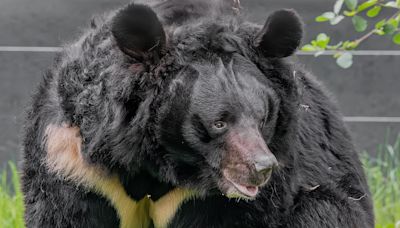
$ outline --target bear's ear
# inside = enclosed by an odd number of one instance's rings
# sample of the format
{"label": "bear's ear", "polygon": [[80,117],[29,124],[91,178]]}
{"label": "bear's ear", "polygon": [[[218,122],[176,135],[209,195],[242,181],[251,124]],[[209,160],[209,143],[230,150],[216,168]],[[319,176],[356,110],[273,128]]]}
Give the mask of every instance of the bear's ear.
{"label": "bear's ear", "polygon": [[303,34],[303,24],[300,18],[294,10],[284,9],[276,11],[269,16],[264,26],[255,39],[255,47],[262,52],[265,57],[280,58],[286,57],[292,55],[300,45]]}
{"label": "bear's ear", "polygon": [[161,23],[153,10],[145,5],[135,4],[131,3],[126,7],[122,9],[117,13],[112,22],[112,33],[120,49],[126,54],[139,60],[148,59],[159,59],[165,50],[165,44],[166,42],[165,33]]}

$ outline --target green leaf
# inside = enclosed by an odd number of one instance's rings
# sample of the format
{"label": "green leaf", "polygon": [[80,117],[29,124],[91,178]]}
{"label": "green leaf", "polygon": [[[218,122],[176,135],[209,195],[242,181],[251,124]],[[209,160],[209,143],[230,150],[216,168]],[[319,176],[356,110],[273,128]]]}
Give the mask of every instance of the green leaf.
{"label": "green leaf", "polygon": [[323,22],[328,21],[335,18],[336,17],[335,13],[331,12],[326,12],[321,15],[317,17],[316,17],[315,21],[316,19],[316,22]]}
{"label": "green leaf", "polygon": [[400,45],[400,33],[397,33],[397,34],[393,36],[393,42],[396,44]]}
{"label": "green leaf", "polygon": [[306,44],[308,45],[304,45],[301,49],[303,51],[309,52],[318,50],[312,45],[310,44]]}
{"label": "green leaf", "polygon": [[316,40],[312,40],[311,43],[312,46],[317,47],[317,41]]}
{"label": "green leaf", "polygon": [[387,23],[395,27],[395,29],[397,29],[399,25],[400,22],[397,20],[393,18],[389,19]]}
{"label": "green leaf", "polygon": [[317,40],[317,46],[323,49],[325,49],[329,43],[330,41],[330,37],[329,37],[324,33],[320,33],[317,37],[316,42]]}
{"label": "green leaf", "polygon": [[396,0],[396,3],[399,8],[400,6],[400,0]]}
{"label": "green leaf", "polygon": [[386,19],[384,19],[380,21],[375,24],[375,28],[378,29],[382,28],[386,23]]}
{"label": "green leaf", "polygon": [[326,17],[322,16],[319,16],[315,18],[315,21],[318,22],[323,22],[328,21],[330,20]]}
{"label": "green leaf", "polygon": [[360,16],[356,15],[352,18],[352,21],[356,31],[359,32],[363,32],[367,29],[368,23],[365,19]]}
{"label": "green leaf", "polygon": [[347,50],[351,50],[355,49],[358,45],[358,43],[354,41],[345,41],[342,46],[343,49]]}
{"label": "green leaf", "polygon": [[332,11],[336,14],[340,14],[339,13],[342,8],[344,1],[345,0],[337,0],[334,5],[334,11]]}
{"label": "green leaf", "polygon": [[342,54],[337,58],[337,60],[336,61],[339,66],[345,69],[349,68],[353,63],[353,57],[351,53],[347,52],[346,52]]}
{"label": "green leaf", "polygon": [[342,13],[346,16],[351,17],[357,14],[357,11],[353,10],[354,11],[345,11]]}
{"label": "green leaf", "polygon": [[327,17],[319,16],[315,18],[315,21],[318,22],[322,22],[329,21],[329,19]]}
{"label": "green leaf", "polygon": [[391,2],[387,2],[386,4],[383,5],[387,7],[397,8],[398,6],[396,2],[394,1],[389,1]]}
{"label": "green leaf", "polygon": [[381,36],[386,34],[384,33],[386,32],[383,32],[380,28],[379,30],[375,30],[374,33]]}
{"label": "green leaf", "polygon": [[367,1],[363,3],[358,7],[357,11],[360,12],[377,4],[378,0],[371,0]]}
{"label": "green leaf", "polygon": [[326,47],[330,50],[335,50],[342,46],[343,42],[342,41],[337,44],[332,46],[327,45],[329,46]]}
{"label": "green leaf", "polygon": [[357,6],[358,2],[358,0],[345,0],[345,3],[348,9],[353,10],[355,10]]}
{"label": "green leaf", "polygon": [[374,7],[367,12],[367,16],[372,18],[377,16],[377,14],[378,16],[382,8],[381,6],[376,6]]}
{"label": "green leaf", "polygon": [[383,27],[383,31],[385,34],[392,35],[396,30],[396,28],[391,24],[385,24]]}
{"label": "green leaf", "polygon": [[320,35],[319,33],[316,40],[319,41],[324,41],[330,38],[324,33],[320,33]]}
{"label": "green leaf", "polygon": [[341,22],[345,17],[343,15],[339,15],[334,18],[330,20],[330,24],[333,25],[335,25]]}

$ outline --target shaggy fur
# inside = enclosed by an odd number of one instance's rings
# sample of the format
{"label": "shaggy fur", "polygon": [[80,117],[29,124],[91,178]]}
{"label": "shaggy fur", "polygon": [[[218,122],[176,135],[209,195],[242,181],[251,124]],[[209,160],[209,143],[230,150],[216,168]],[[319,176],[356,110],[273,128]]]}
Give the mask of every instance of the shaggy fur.
{"label": "shaggy fur", "polygon": [[[270,16],[264,27],[244,21],[228,0],[198,1],[148,1],[151,8],[136,3],[92,20],[90,28],[76,41],[66,46],[44,78],[35,95],[27,117],[24,140],[23,183],[26,210],[25,219],[27,227],[120,227],[121,213],[127,213],[113,205],[112,192],[127,194],[135,203],[147,196],[159,201],[167,215],[158,226],[155,221],[151,226],[192,227],[374,227],[371,198],[360,162],[342,118],[325,89],[308,73],[298,66],[282,58],[294,53],[301,40],[301,23],[296,13],[290,10],[279,11]],[[237,180],[259,187],[257,196],[248,200],[226,198],[232,187],[223,177],[227,168],[241,171],[230,175]],[[167,205],[163,197],[174,192],[175,187],[195,190],[197,198],[189,200],[179,199],[175,206]],[[117,178],[121,186],[104,195],[100,189],[108,184],[95,187],[95,180],[112,181],[108,177]],[[264,167],[263,172],[252,172],[259,166]],[[218,128],[210,127],[216,121],[220,124]],[[260,161],[260,149],[266,160]]]}

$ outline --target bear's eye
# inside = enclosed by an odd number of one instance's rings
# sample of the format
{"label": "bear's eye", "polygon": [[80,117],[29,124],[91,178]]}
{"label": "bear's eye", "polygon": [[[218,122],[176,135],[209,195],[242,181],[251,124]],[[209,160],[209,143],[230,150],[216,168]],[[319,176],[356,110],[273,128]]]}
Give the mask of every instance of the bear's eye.
{"label": "bear's eye", "polygon": [[216,121],[215,123],[214,121],[213,127],[216,129],[220,130],[226,128],[227,124],[225,122],[221,121]]}

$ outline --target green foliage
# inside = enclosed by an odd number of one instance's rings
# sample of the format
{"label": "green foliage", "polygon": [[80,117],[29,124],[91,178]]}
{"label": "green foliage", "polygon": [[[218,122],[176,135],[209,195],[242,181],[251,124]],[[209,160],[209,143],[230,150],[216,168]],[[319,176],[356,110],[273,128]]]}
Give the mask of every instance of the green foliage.
{"label": "green foliage", "polygon": [[372,193],[374,201],[374,206],[376,221],[376,228],[396,228],[400,227],[400,134],[394,145],[385,144],[378,146],[377,157],[372,157],[366,153],[363,154],[362,159],[371,193]]}
{"label": "green foliage", "polygon": [[[315,52],[315,56],[319,56],[326,51],[332,51],[338,65],[344,68],[349,68],[353,62],[353,58],[351,51],[357,48],[360,44],[373,35],[383,36],[384,35],[392,37],[392,41],[396,44],[400,45],[400,31],[399,27],[400,21],[400,0],[393,1],[383,0],[371,0],[360,2],[357,0],[336,0],[332,10],[324,13],[314,19],[318,22],[330,22],[331,25],[336,25],[346,18],[351,19],[353,25],[355,30],[360,33],[365,33],[359,38],[351,40],[341,41],[334,45],[330,45],[331,39],[326,33],[320,33],[317,38],[302,47],[302,51],[311,52]],[[371,26],[372,22],[365,18],[376,18],[380,16],[381,12],[385,9],[395,13],[391,16],[380,20]],[[369,27],[370,27],[370,31],[366,32]]]}
{"label": "green foliage", "polygon": [[353,61],[353,57],[351,53],[347,52],[344,53],[339,55],[336,62],[337,62],[338,65],[345,69],[349,68],[352,65]]}
{"label": "green foliage", "polygon": [[382,7],[380,6],[374,6],[372,9],[368,10],[367,15],[367,16],[372,18],[378,16],[380,12],[382,9]]}
{"label": "green foliage", "polygon": [[345,0],[339,0],[335,2],[333,11],[334,11],[335,14],[339,14],[340,10],[341,11],[344,1]]}
{"label": "green foliage", "polygon": [[378,0],[370,0],[368,1],[367,1],[363,3],[358,7],[357,11],[360,12],[361,12],[371,7],[376,5],[378,2]]}
{"label": "green foliage", "polygon": [[357,0],[345,0],[345,3],[348,9],[349,8],[351,10],[355,10],[357,6],[358,2]]}
{"label": "green foliage", "polygon": [[23,217],[24,211],[23,196],[20,190],[20,184],[18,172],[14,164],[9,162],[9,166],[11,171],[11,183],[9,183],[7,172],[7,170],[3,171],[0,177],[0,227],[5,228],[24,228],[24,222]]}
{"label": "green foliage", "polygon": [[367,29],[368,25],[368,23],[363,17],[356,15],[352,17],[352,21],[356,31],[359,32],[363,32]]}
{"label": "green foliage", "polygon": [[398,33],[394,36],[393,37],[393,42],[400,45],[400,33]]}
{"label": "green foliage", "polygon": [[323,13],[320,17],[319,15],[316,19],[317,22],[323,22],[331,20],[336,17],[335,13],[331,12],[327,12]]}

